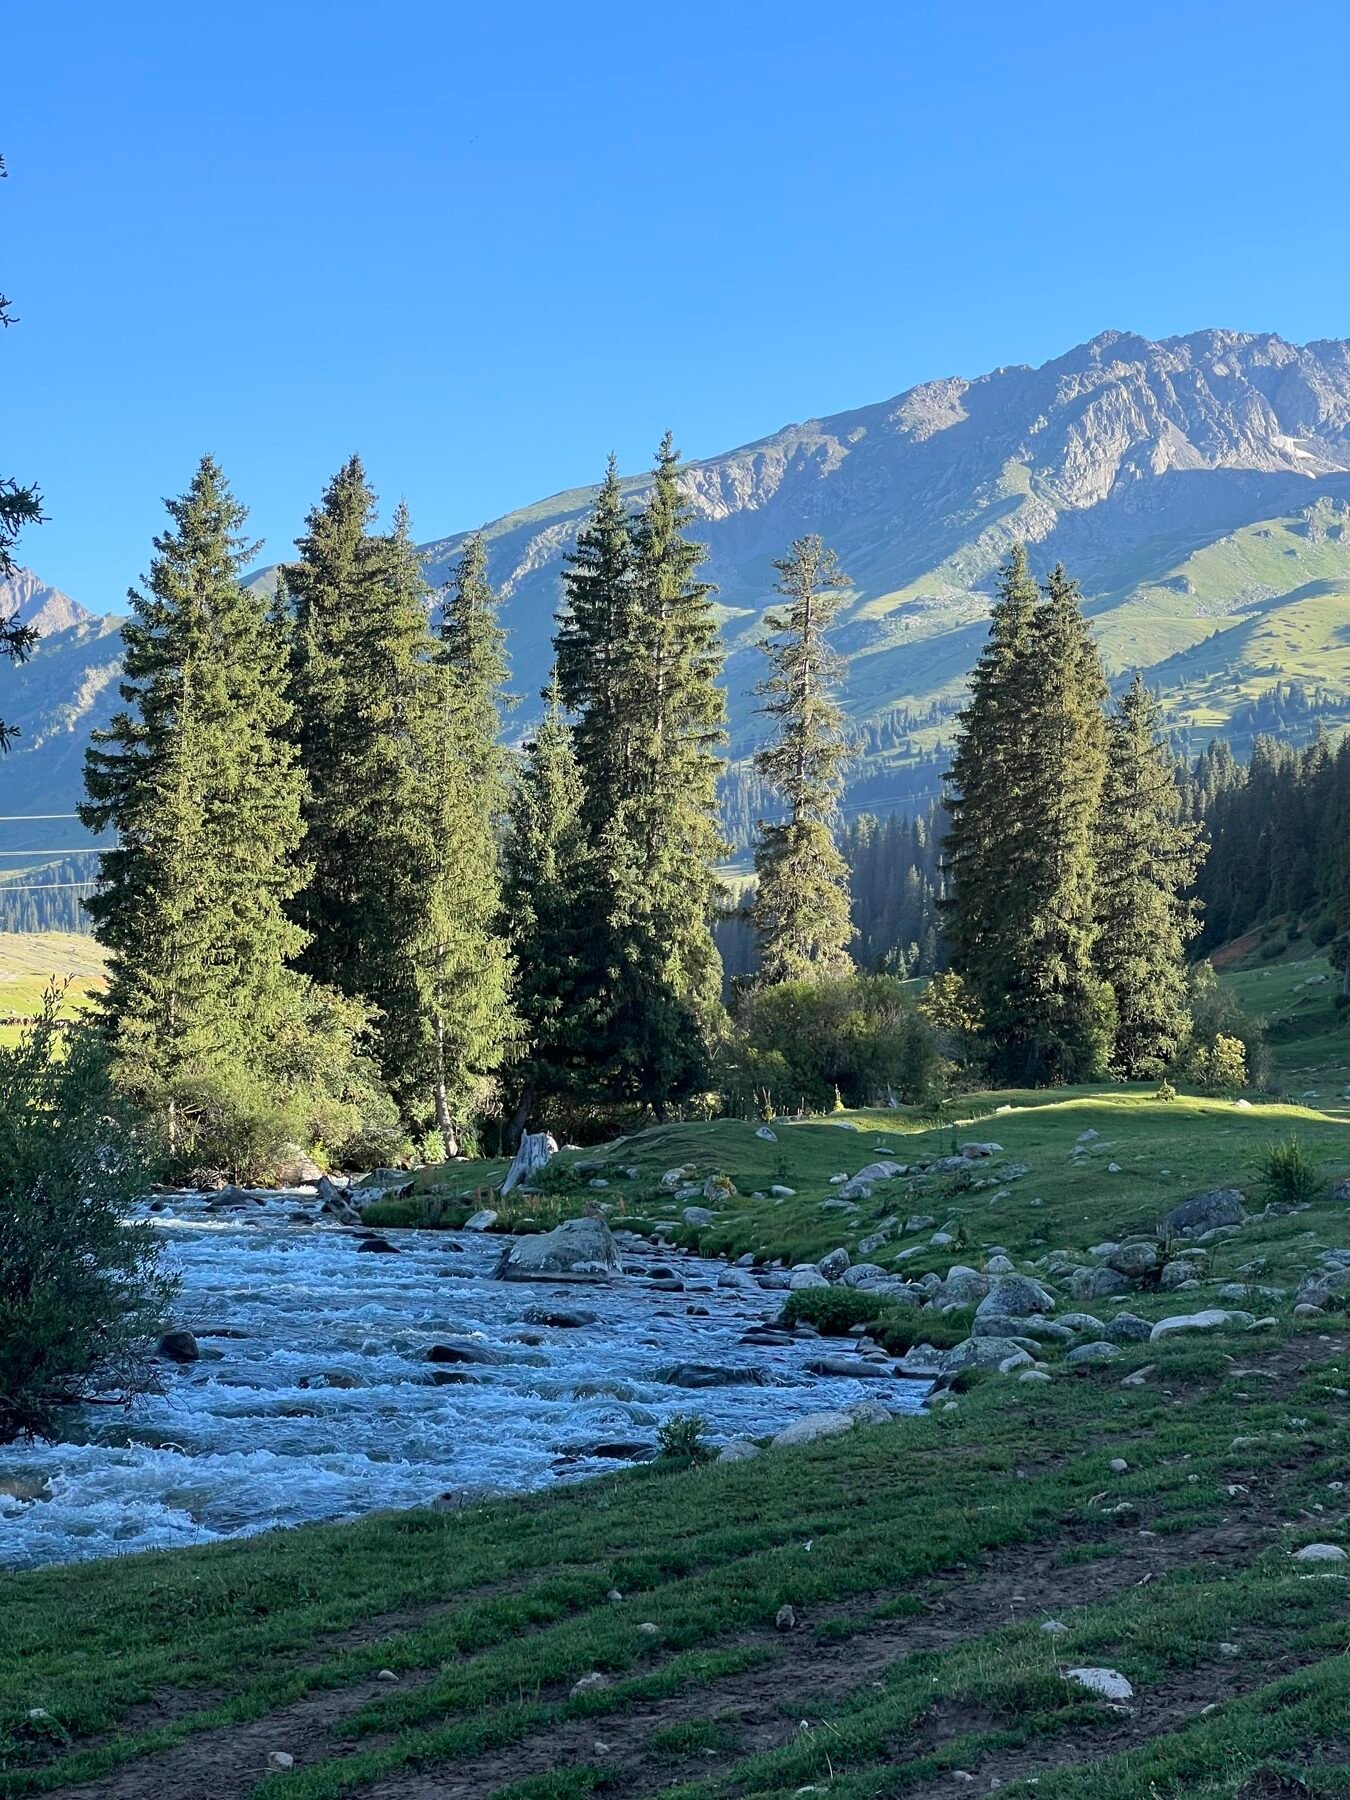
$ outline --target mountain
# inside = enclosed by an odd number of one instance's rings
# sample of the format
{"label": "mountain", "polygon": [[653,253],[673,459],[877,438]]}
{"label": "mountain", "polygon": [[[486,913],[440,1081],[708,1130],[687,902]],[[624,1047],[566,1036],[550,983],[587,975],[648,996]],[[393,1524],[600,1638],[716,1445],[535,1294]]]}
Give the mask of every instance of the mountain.
{"label": "mountain", "polygon": [[0,581],[0,620],[18,619],[20,623],[33,625],[43,634],[55,633],[92,621],[95,616],[61,591],[46,584],[30,569],[20,568]]}
{"label": "mountain", "polygon": [[[736,451],[690,464],[684,478],[719,590],[732,723],[729,817],[743,831],[757,804],[745,761],[756,737],[752,690],[760,672],[753,642],[772,595],[772,561],[796,535],[818,530],[837,551],[852,587],[836,640],[847,661],[846,701],[863,745],[847,799],[850,807],[908,805],[936,791],[953,717],[984,631],[995,571],[1015,538],[1027,540],[1039,570],[1061,559],[1080,578],[1109,669],[1120,677],[1139,667],[1159,690],[1179,744],[1192,750],[1222,730],[1242,749],[1259,727],[1307,732],[1319,718],[1335,729],[1350,720],[1350,342],[1290,344],[1275,336],[1211,330],[1158,342],[1110,331],[1048,363],[926,383],[882,403],[790,426]],[[538,502],[486,526],[491,576],[504,593],[517,687],[531,696],[546,677],[562,561],[595,491],[588,486]],[[56,632],[18,679],[33,683],[45,659],[51,664],[33,740],[0,769],[5,784],[30,756],[40,791],[55,793],[71,772],[55,773],[60,733],[77,740],[104,705],[104,659],[115,651],[107,620]],[[442,580],[466,533],[425,545],[431,579]],[[7,700],[0,712],[23,725],[22,708]],[[634,500],[645,490],[641,475],[625,483]]]}

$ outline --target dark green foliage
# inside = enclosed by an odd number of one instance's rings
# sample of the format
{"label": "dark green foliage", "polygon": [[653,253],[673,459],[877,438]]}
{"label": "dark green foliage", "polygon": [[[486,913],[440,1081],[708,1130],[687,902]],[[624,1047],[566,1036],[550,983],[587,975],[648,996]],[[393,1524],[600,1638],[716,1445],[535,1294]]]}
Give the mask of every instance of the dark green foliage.
{"label": "dark green foliage", "polygon": [[864,815],[846,824],[840,834],[840,849],[847,865],[852,919],[856,934],[854,954],[860,967],[876,972],[904,976],[930,976],[938,966],[940,953],[941,843],[942,823],[936,805],[912,818],[897,813],[880,820]]}
{"label": "dark green foliage", "polygon": [[557,633],[558,690],[571,715],[581,788],[580,841],[570,880],[578,954],[568,1030],[582,1047],[595,1092],[662,1111],[705,1080],[708,1047],[720,1027],[721,966],[710,935],[720,838],[715,797],[725,699],[716,684],[722,656],[708,586],[695,578],[704,551],[684,536],[690,515],[677,483],[678,459],[667,437],[647,504],[636,518],[628,519],[613,466],[565,575],[566,602]]}
{"label": "dark green foliage", "polygon": [[516,1095],[515,1136],[524,1128],[537,1098],[571,1093],[586,1062],[586,1046],[578,1039],[575,1000],[578,970],[583,960],[575,889],[585,850],[582,821],[583,787],[556,677],[545,694],[546,712],[533,738],[527,745],[511,798],[504,870],[505,921],[514,955],[514,1000],[524,1029],[524,1055],[515,1062],[510,1075]]}
{"label": "dark green foliage", "polygon": [[420,1044],[429,1054],[428,1082],[446,1155],[458,1154],[465,1123],[515,1038],[516,1022],[510,998],[511,967],[501,929],[501,877],[497,829],[506,804],[505,757],[499,745],[506,674],[505,635],[497,620],[498,598],[487,583],[484,541],[471,537],[455,569],[439,622],[439,643],[425,697],[423,760],[433,876],[425,894],[429,912],[418,962],[420,998],[417,1015]]}
{"label": "dark green foliage", "polygon": [[1323,1192],[1325,1184],[1317,1164],[1309,1155],[1295,1133],[1268,1145],[1261,1155],[1258,1166],[1263,1190],[1268,1203],[1285,1206],[1306,1206],[1317,1200]]}
{"label": "dark green foliage", "polygon": [[148,1353],[173,1289],[159,1267],[160,1244],[149,1226],[127,1225],[119,1215],[146,1175],[133,1139],[118,1118],[108,1084],[105,1048],[88,1028],[62,1033],[56,1018],[59,993],[49,992],[41,1017],[14,1049],[0,1049],[0,1443],[20,1434],[48,1432],[60,1407],[90,1394],[128,1399],[150,1384]]}
{"label": "dark green foliage", "polygon": [[[240,534],[245,515],[212,459],[205,458],[184,498],[167,503],[172,527],[159,538],[144,592],[132,591],[122,695],[127,704],[88,751],[82,820],[92,831],[117,830],[117,846],[100,854],[100,886],[89,904],[97,935],[110,952],[108,989],[101,1005],[117,1083],[160,1133],[175,1165],[207,1160],[250,1172],[286,1139],[314,1129],[336,1100],[345,1125],[355,1121],[345,1104],[354,1089],[370,1097],[354,1043],[367,1024],[361,1009],[338,1009],[286,966],[304,945],[304,933],[285,911],[305,875],[298,854],[303,779],[285,734],[290,721],[280,643],[262,598],[241,585],[241,572],[253,549]],[[332,1034],[326,1048],[342,1067],[335,1089],[314,1090],[292,1073],[306,1063],[315,1034]]]}
{"label": "dark green foliage", "polygon": [[707,1440],[707,1421],[700,1414],[673,1415],[659,1425],[657,1435],[661,1456],[669,1461],[690,1465],[696,1465],[714,1460],[716,1453]]}
{"label": "dark green foliage", "polygon": [[872,1324],[894,1309],[880,1297],[842,1286],[800,1289],[789,1293],[785,1300],[779,1321],[788,1327],[805,1322],[828,1336],[845,1336],[854,1326]]}
{"label": "dark green foliage", "polygon": [[1170,1061],[1187,1034],[1185,945],[1198,929],[1196,902],[1186,897],[1205,853],[1198,825],[1182,818],[1174,764],[1160,736],[1157,708],[1138,675],[1108,720],[1106,773],[1096,831],[1097,924],[1095,966],[1114,994],[1116,1014],[1113,1066],[1130,1080],[1157,1076]]}
{"label": "dark green foliage", "polygon": [[1090,1079],[1103,1070],[1114,1033],[1114,998],[1092,965],[1097,931],[1094,832],[1105,775],[1105,675],[1082,614],[1077,585],[1057,566],[1039,598],[1021,546],[1015,546],[1001,579],[987,644],[978,662],[954,757],[949,798],[951,826],[944,846],[952,884],[946,919],[952,965],[965,979],[985,1018],[992,1071],[1001,1080],[1036,1083]]}
{"label": "dark green foliage", "polygon": [[431,1101],[417,952],[424,945],[435,862],[419,759],[426,687],[434,648],[425,613],[426,584],[403,518],[389,537],[370,532],[376,502],[358,458],[352,457],[331,481],[297,545],[301,558],[283,571],[293,609],[292,684],[297,742],[307,783],[303,853],[310,866],[310,878],[295,898],[293,913],[306,938],[299,966],[312,978],[375,1007],[377,1059],[406,1119],[421,1122]]}
{"label": "dark green foliage", "polygon": [[838,1094],[847,1106],[885,1105],[891,1098],[914,1103],[928,1099],[940,1081],[943,1066],[932,1029],[920,1016],[898,978],[856,975],[828,981],[784,983],[747,994],[738,1013],[736,1037],[727,1054],[726,1088],[731,1099],[746,1108],[767,1093],[780,1111],[804,1104],[809,1111],[828,1111]]}
{"label": "dark green foliage", "polygon": [[841,666],[826,636],[843,602],[844,575],[818,535],[798,538],[785,558],[776,561],[776,590],[789,604],[768,614],[760,644],[772,671],[756,690],[765,700],[760,710],[774,722],[774,736],[754,756],[754,767],[786,814],[779,822],[760,824],[755,853],[757,887],[752,914],[759,941],[760,978],[766,983],[840,977],[852,969],[848,946],[854,934],[850,918],[847,863],[833,839],[844,765],[849,751],[842,710],[835,697]]}

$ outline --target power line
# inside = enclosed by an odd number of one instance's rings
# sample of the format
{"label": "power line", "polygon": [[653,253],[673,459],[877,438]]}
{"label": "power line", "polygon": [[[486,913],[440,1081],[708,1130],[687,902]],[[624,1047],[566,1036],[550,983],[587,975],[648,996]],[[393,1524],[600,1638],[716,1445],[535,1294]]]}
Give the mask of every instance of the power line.
{"label": "power line", "polygon": [[33,815],[0,815],[0,823],[9,822],[43,821],[78,818],[79,814],[75,811],[62,813]]}
{"label": "power line", "polygon": [[0,899],[9,894],[20,892],[32,892],[47,893],[59,888],[69,888],[98,885],[96,877],[81,881],[67,881],[38,884],[11,884],[0,879]]}
{"label": "power line", "polygon": [[0,856],[11,857],[29,856],[40,857],[50,857],[72,855],[85,855],[102,854],[101,850],[96,847],[79,846],[59,849],[47,847],[9,850],[0,850]]}

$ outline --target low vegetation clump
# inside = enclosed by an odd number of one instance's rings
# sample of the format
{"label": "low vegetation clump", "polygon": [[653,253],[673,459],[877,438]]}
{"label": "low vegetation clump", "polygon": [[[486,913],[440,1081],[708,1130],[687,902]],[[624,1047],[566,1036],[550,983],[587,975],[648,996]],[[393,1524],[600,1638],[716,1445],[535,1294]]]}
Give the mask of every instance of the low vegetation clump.
{"label": "low vegetation clump", "polygon": [[160,1242],[149,1227],[124,1223],[121,1210],[144,1179],[144,1167],[134,1135],[116,1115],[102,1047],[87,1029],[58,1032],[57,995],[52,992],[37,1023],[26,1030],[16,1048],[0,1048],[0,1442],[20,1435],[48,1433],[60,1410],[81,1399],[128,1400],[151,1381],[148,1360],[173,1287],[160,1268]]}
{"label": "low vegetation clump", "polygon": [[784,1325],[809,1324],[825,1335],[844,1336],[855,1326],[872,1324],[892,1310],[881,1297],[841,1286],[797,1290],[788,1293],[779,1318]]}
{"label": "low vegetation clump", "polygon": [[1271,1203],[1291,1207],[1310,1205],[1321,1193],[1326,1183],[1317,1166],[1296,1134],[1292,1134],[1266,1147],[1259,1160],[1260,1178],[1266,1199]]}

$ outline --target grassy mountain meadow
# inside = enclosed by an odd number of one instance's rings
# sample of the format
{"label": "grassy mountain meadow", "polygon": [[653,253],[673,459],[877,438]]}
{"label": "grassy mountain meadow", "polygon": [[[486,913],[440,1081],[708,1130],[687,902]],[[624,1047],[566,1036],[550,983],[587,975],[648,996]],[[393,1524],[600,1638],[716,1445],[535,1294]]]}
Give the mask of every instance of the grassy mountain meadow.
{"label": "grassy mountain meadow", "polygon": [[[1166,721],[1189,751],[1222,732],[1243,757],[1255,731],[1273,726],[1300,740],[1319,718],[1333,731],[1350,721],[1350,344],[1337,340],[1296,347],[1276,337],[1213,330],[1157,343],[1109,331],[1040,368],[1005,367],[978,378],[932,381],[881,403],[791,426],[736,450],[689,464],[682,478],[719,592],[732,739],[725,803],[733,833],[742,835],[758,805],[748,758],[760,734],[751,692],[760,672],[753,644],[772,596],[772,559],[797,534],[820,531],[852,583],[834,640],[847,665],[842,698],[860,738],[844,804],[851,811],[912,805],[936,794],[956,711],[985,630],[995,571],[1015,539],[1027,541],[1038,572],[1062,558],[1083,583],[1089,616],[1112,677],[1140,669],[1161,695]],[[0,609],[47,604],[47,634],[32,661],[9,678],[10,713],[24,735],[0,772],[13,812],[69,811],[79,796],[83,740],[116,704],[117,616],[94,618],[34,580],[0,589]],[[532,697],[546,676],[563,559],[597,492],[590,485],[535,502],[487,525],[488,577],[503,595],[517,690]],[[421,544],[432,581],[441,581],[466,539],[460,532]],[[33,826],[14,847],[53,848],[68,837],[64,826]],[[630,498],[645,492],[647,477],[624,480]],[[1293,705],[1270,697],[1292,684],[1300,691]],[[109,571],[115,589],[131,571]]]}

